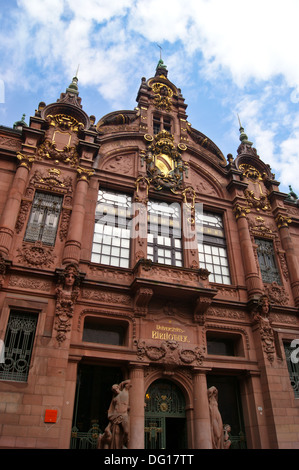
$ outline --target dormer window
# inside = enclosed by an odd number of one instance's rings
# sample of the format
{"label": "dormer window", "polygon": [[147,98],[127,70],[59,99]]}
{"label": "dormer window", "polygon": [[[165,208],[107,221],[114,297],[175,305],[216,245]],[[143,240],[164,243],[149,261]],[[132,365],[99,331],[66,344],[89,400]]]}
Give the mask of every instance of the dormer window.
{"label": "dormer window", "polygon": [[164,130],[170,133],[172,133],[172,130],[171,119],[169,116],[155,115],[153,117],[153,131],[154,135],[155,135]]}

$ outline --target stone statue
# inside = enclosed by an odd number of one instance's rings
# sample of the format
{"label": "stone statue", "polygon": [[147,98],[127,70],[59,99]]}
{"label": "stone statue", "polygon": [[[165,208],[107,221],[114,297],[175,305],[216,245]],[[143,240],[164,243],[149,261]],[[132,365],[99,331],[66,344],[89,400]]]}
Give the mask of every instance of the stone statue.
{"label": "stone statue", "polygon": [[218,408],[218,392],[217,387],[213,386],[208,389],[208,396],[210,416],[211,427],[212,441],[212,449],[228,449],[232,443],[229,440],[229,436],[230,426],[228,425],[223,426],[222,418]]}
{"label": "stone statue", "polygon": [[118,384],[114,384],[112,387],[113,397],[108,410],[108,415],[109,423],[105,429],[103,434],[99,435],[98,446],[99,449],[122,449],[128,447],[129,437],[129,390],[131,386],[129,379]]}

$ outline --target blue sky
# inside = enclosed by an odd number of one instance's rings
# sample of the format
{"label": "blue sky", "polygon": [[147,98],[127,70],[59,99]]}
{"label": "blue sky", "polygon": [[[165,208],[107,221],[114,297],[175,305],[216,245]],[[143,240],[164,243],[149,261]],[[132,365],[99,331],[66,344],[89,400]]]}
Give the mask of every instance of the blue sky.
{"label": "blue sky", "polygon": [[168,78],[181,89],[187,105],[188,120],[192,126],[211,138],[225,155],[232,153],[235,157],[239,142],[238,114],[245,130],[262,160],[271,166],[282,192],[289,192],[289,184],[299,196],[299,55],[297,50],[299,42],[299,0],[187,0],[74,0],[0,0],[0,125],[11,126],[25,114],[27,124],[41,100],[48,104],[56,101],[69,84],[79,65],[79,87],[83,108],[87,114],[96,116],[97,120],[113,110],[134,109],[142,77],[151,78],[161,54],[158,45],[162,46],[162,57],[168,68]]}

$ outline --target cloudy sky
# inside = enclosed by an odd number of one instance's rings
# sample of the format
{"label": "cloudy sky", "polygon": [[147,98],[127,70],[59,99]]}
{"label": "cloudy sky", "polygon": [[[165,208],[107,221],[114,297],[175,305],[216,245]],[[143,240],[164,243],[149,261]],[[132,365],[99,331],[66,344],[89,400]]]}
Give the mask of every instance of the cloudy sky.
{"label": "cloudy sky", "polygon": [[98,119],[114,110],[134,109],[138,90],[142,77],[151,78],[154,74],[162,46],[162,58],[168,69],[168,78],[180,88],[187,104],[188,120],[193,127],[210,137],[225,155],[232,153],[235,157],[239,141],[238,114],[245,130],[262,160],[270,165],[283,192],[289,192],[289,184],[299,196],[299,24],[299,0],[153,0],[0,0],[0,124],[10,127],[25,114],[27,123],[40,102],[52,103],[64,92],[78,68],[79,88],[84,111]]}

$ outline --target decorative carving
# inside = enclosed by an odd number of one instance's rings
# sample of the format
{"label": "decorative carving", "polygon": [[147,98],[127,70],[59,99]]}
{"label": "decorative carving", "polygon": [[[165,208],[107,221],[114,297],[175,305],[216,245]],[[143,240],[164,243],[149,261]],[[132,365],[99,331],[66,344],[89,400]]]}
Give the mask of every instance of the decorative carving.
{"label": "decorative carving", "polygon": [[247,217],[247,215],[250,211],[250,209],[246,207],[242,207],[241,205],[237,203],[234,207],[233,211],[235,215],[236,219],[237,220],[242,217]]}
{"label": "decorative carving", "polygon": [[33,245],[24,243],[21,248],[17,250],[19,254],[17,256],[20,261],[31,266],[43,268],[44,267],[49,267],[53,264],[56,257],[53,252],[53,247],[48,247],[44,246],[42,242],[36,241]]}
{"label": "decorative carving", "polygon": [[68,231],[69,224],[71,213],[71,211],[67,209],[63,209],[61,216],[60,228],[59,233],[59,237],[61,241],[64,241],[66,238]]}
{"label": "decorative carving", "polygon": [[99,290],[84,289],[81,294],[82,298],[99,302],[99,301],[105,303],[113,303],[121,305],[131,305],[131,297],[127,295],[114,293],[112,292],[107,292]]}
{"label": "decorative carving", "polygon": [[78,178],[79,180],[88,181],[91,176],[93,176],[94,172],[94,170],[90,170],[85,168],[79,167],[77,168]]}
{"label": "decorative carving", "polygon": [[276,282],[272,282],[271,284],[265,285],[265,292],[268,297],[270,302],[274,304],[281,305],[287,305],[289,302],[289,296],[282,285],[280,285]]}
{"label": "decorative carving", "polygon": [[148,306],[151,299],[153,295],[153,290],[148,288],[144,288],[142,287],[137,290],[137,291],[135,295],[134,302],[134,312],[135,316],[144,316],[147,314],[148,310]]}
{"label": "decorative carving", "polygon": [[17,156],[18,160],[20,161],[19,166],[23,166],[30,170],[32,164],[35,160],[35,157],[33,156],[28,155],[24,155],[20,153],[18,153]]}
{"label": "decorative carving", "polygon": [[140,175],[136,180],[135,184],[136,190],[134,198],[134,202],[135,202],[146,205],[148,201],[148,195],[150,184],[150,180],[144,176]]}
{"label": "decorative carving", "polygon": [[57,162],[61,162],[66,164],[70,164],[72,167],[77,166],[79,161],[79,157],[75,147],[70,147],[67,145],[61,150],[58,149],[55,142],[49,140],[45,140],[40,146],[37,151],[37,158],[40,160],[45,159],[54,160]]}
{"label": "decorative carving", "polygon": [[108,158],[108,159],[104,161],[102,169],[112,172],[126,174],[130,174],[133,172],[133,168],[134,156],[132,155],[118,155],[113,158]]}
{"label": "decorative carving", "polygon": [[20,141],[16,139],[4,136],[0,136],[0,146],[3,147],[15,150],[15,151],[19,151],[21,149],[22,145],[21,141]]}
{"label": "decorative carving", "polygon": [[211,427],[212,447],[214,449],[228,449],[232,443],[229,440],[229,436],[230,426],[228,425],[223,426],[222,418],[218,408],[218,392],[217,387],[213,386],[208,389],[209,410]]}
{"label": "decorative carving", "polygon": [[197,299],[196,303],[193,316],[194,316],[194,321],[202,325],[204,324],[205,320],[205,315],[207,310],[211,304],[212,302],[212,297],[210,296],[201,296]]}
{"label": "decorative carving", "polygon": [[66,338],[66,333],[70,331],[74,310],[74,306],[78,298],[80,290],[79,288],[80,280],[80,276],[78,268],[75,264],[68,264],[65,268],[59,275],[59,277],[56,289],[56,298],[55,323],[54,328],[57,332],[56,338],[60,346]]}
{"label": "decorative carving", "polygon": [[32,277],[11,276],[9,280],[9,286],[12,287],[17,287],[19,288],[28,290],[29,289],[37,290],[45,292],[50,292],[50,291],[52,284],[51,282],[43,281],[37,279]]}
{"label": "decorative carving", "polygon": [[191,229],[194,229],[195,225],[195,202],[196,194],[194,188],[191,186],[187,186],[182,192],[183,199],[184,205],[184,215],[189,223],[191,227]]}
{"label": "decorative carving", "polygon": [[164,130],[157,134],[152,142],[148,147],[146,155],[147,177],[156,191],[157,190],[167,189],[176,194],[182,187],[183,180],[182,178],[183,172],[187,170],[187,167],[183,161],[181,155],[181,151],[179,147],[175,148],[174,139],[173,135]]}
{"label": "decorative carving", "polygon": [[259,328],[260,335],[262,343],[263,349],[270,363],[273,363],[275,356],[275,342],[274,333],[271,325],[270,318],[270,306],[269,299],[267,295],[262,295],[252,313],[254,323],[258,324]]}
{"label": "decorative carving", "polygon": [[183,348],[179,342],[170,340],[162,342],[159,346],[151,343],[149,344],[143,340],[135,341],[137,348],[137,356],[139,360],[143,360],[147,357],[150,361],[161,362],[166,365],[180,366],[184,364],[187,365],[201,365],[205,357],[205,348],[199,347],[199,346],[192,349]]}
{"label": "decorative carving", "polygon": [[275,221],[278,227],[278,229],[281,229],[283,227],[288,227],[288,225],[293,221],[287,216],[285,216],[281,214],[278,214],[275,219]]}
{"label": "decorative carving", "polygon": [[155,95],[154,98],[154,106],[159,109],[164,109],[162,110],[170,111],[172,106],[172,101],[173,91],[168,86],[163,83],[162,83],[157,82],[152,85],[152,89]]}
{"label": "decorative carving", "polygon": [[27,218],[28,213],[31,207],[31,202],[29,201],[23,200],[21,203],[20,209],[17,221],[15,227],[15,229],[16,233],[20,233],[20,232],[22,229]]}
{"label": "decorative carving", "polygon": [[244,194],[247,200],[247,203],[250,208],[254,208],[258,211],[262,210],[263,211],[269,211],[271,210],[271,206],[268,199],[267,195],[261,194],[259,198],[255,196],[255,194],[253,190],[249,190],[247,188],[244,192]]}
{"label": "decorative carving", "polygon": [[6,271],[7,267],[9,263],[3,256],[3,255],[0,251],[0,288],[2,287],[5,279]]}
{"label": "decorative carving", "polygon": [[267,224],[265,222],[264,218],[260,216],[256,216],[258,217],[255,217],[255,220],[251,219],[249,221],[249,229],[252,234],[260,236],[269,235],[273,233],[273,228]]}
{"label": "decorative carving", "polygon": [[40,170],[36,170],[31,178],[29,183],[29,187],[34,188],[50,190],[55,190],[55,192],[64,193],[72,193],[73,187],[72,179],[70,176],[66,177],[61,177],[61,171],[55,168],[51,168],[47,170],[49,171],[41,172]]}
{"label": "decorative carving", "polygon": [[77,119],[68,115],[61,114],[58,114],[54,115],[48,115],[46,119],[49,122],[50,126],[57,127],[66,131],[74,132],[78,132],[79,130],[84,129],[84,124],[79,122]]}

